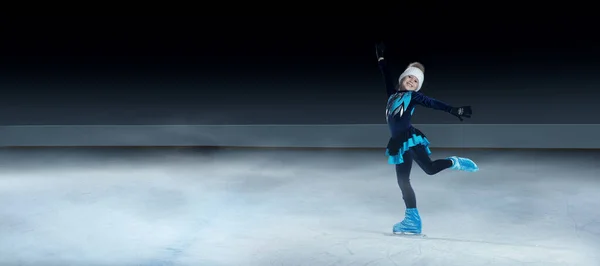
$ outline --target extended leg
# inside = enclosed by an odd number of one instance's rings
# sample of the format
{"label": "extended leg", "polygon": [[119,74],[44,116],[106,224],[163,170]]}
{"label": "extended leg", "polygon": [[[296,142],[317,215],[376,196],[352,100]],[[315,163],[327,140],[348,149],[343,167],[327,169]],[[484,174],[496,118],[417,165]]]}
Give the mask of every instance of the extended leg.
{"label": "extended leg", "polygon": [[419,145],[412,148],[408,151],[413,155],[414,159],[419,165],[423,170],[423,171],[429,175],[434,175],[445,169],[450,169],[466,171],[471,172],[475,172],[479,170],[478,166],[471,160],[467,158],[460,157],[454,156],[447,158],[443,159],[439,159],[434,161],[431,160],[427,151],[423,145]]}
{"label": "extended leg", "polygon": [[453,163],[451,159],[440,159],[432,161],[425,147],[421,145],[416,146],[411,148],[408,152],[410,152],[417,163],[424,172],[429,175],[435,175],[441,171],[452,167]]}

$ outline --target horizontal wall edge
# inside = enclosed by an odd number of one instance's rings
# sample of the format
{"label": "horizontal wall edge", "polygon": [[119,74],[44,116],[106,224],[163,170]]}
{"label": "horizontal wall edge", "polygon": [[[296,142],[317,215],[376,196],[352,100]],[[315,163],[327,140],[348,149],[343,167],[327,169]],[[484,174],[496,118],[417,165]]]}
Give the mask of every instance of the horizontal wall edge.
{"label": "horizontal wall edge", "polygon": [[[224,147],[265,147],[316,148],[384,148],[389,138],[389,132],[386,125],[345,125],[46,125],[0,126],[0,147],[32,147],[127,146],[199,146]],[[415,126],[425,133],[430,141],[432,148],[527,148],[574,149],[600,149],[600,125],[595,124],[422,124]]]}

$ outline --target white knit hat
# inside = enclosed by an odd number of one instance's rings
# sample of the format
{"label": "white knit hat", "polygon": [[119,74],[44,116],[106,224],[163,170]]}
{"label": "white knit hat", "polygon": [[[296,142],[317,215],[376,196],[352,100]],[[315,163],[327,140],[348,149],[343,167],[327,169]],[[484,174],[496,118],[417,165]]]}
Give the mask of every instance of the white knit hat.
{"label": "white knit hat", "polygon": [[409,67],[400,75],[399,79],[399,83],[401,84],[404,77],[411,75],[416,77],[418,81],[418,86],[416,90],[417,91],[419,91],[421,89],[424,79],[424,73],[419,68],[413,67]]}

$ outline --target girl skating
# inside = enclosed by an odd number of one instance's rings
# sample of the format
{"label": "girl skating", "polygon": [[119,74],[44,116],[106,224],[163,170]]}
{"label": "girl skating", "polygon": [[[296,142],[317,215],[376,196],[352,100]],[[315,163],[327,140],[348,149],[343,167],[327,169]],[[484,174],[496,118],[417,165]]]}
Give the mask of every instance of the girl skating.
{"label": "girl skating", "polygon": [[385,47],[381,44],[376,46],[376,53],[379,66],[384,78],[388,99],[386,110],[386,119],[390,130],[391,136],[387,146],[386,153],[389,164],[395,165],[398,184],[401,189],[406,208],[404,219],[393,226],[393,233],[401,233],[420,234],[422,230],[422,225],[416,202],[416,197],[410,182],[410,174],[413,160],[429,175],[434,175],[446,169],[452,169],[473,172],[477,171],[478,167],[472,160],[455,156],[432,161],[429,156],[431,152],[428,147],[430,142],[421,131],[411,125],[411,118],[417,105],[447,112],[458,117],[462,121],[464,117],[470,118],[472,113],[471,106],[453,107],[435,99],[426,96],[419,92],[423,84],[424,78],[424,66],[419,63],[411,63],[400,76],[397,84],[392,77],[383,54]]}

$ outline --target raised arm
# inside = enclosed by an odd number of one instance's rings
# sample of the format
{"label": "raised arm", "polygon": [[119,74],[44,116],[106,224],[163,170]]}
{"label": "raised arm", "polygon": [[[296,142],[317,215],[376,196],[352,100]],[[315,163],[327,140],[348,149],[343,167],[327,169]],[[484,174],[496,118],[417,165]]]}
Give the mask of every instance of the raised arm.
{"label": "raised arm", "polygon": [[376,47],[376,53],[379,67],[382,73],[384,79],[387,95],[389,98],[392,94],[396,93],[396,86],[395,81],[391,74],[390,70],[387,65],[387,63],[384,56],[384,52],[385,48],[383,44],[378,44]]}

